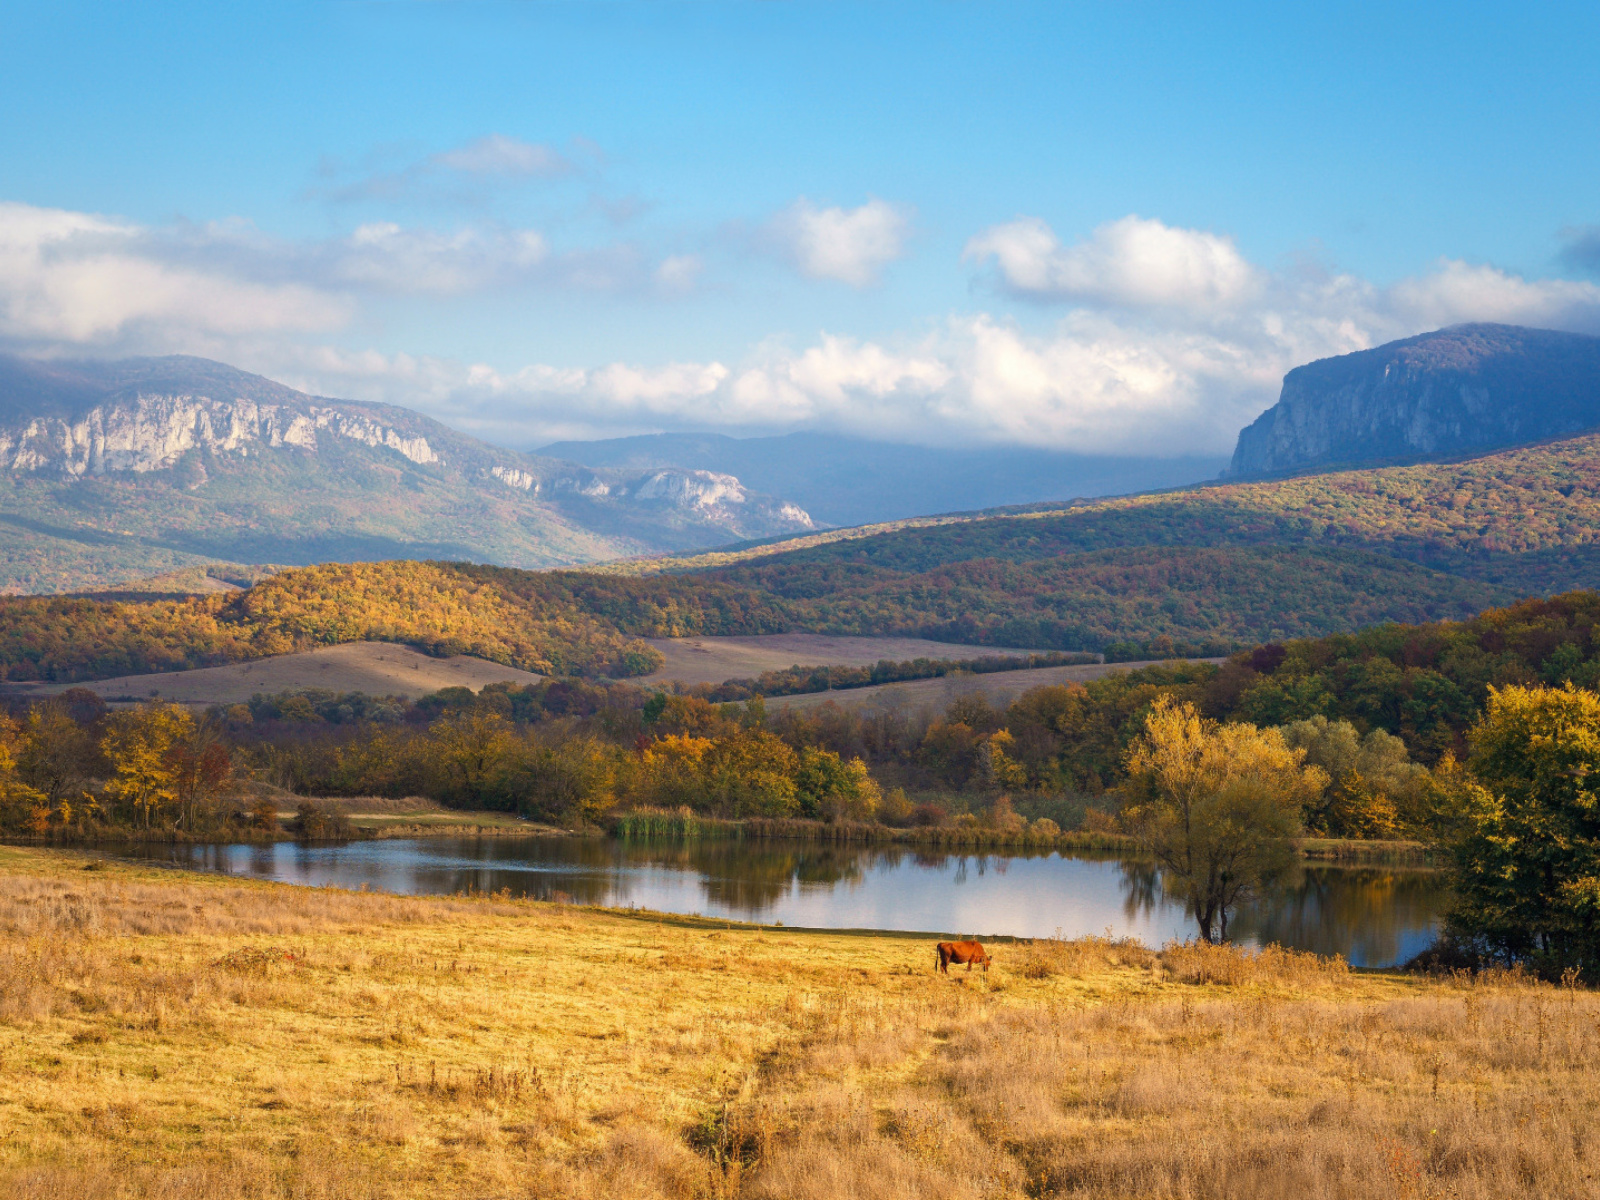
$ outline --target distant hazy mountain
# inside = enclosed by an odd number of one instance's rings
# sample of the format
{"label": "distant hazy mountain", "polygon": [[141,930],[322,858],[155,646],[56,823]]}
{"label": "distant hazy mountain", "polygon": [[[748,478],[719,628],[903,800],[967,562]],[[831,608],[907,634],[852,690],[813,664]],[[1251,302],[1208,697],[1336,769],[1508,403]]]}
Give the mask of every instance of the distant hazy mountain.
{"label": "distant hazy mountain", "polygon": [[537,452],[599,467],[638,469],[673,466],[732,474],[757,490],[793,499],[819,521],[839,526],[937,513],[1158,490],[1214,478],[1227,464],[1225,458],[1202,456],[1171,459],[1085,455],[1017,448],[942,450],[809,433],[740,439],[714,434],[665,434],[592,441],[558,442]]}
{"label": "distant hazy mountain", "polygon": [[0,356],[0,590],[71,591],[211,561],[294,563],[432,557],[538,567],[701,547],[810,529],[812,520],[797,504],[760,495],[727,473],[675,468],[599,469],[492,447],[403,408],[310,396],[220,363],[185,357],[98,362],[46,362]]}
{"label": "distant hazy mountain", "polygon": [[1600,425],[1600,337],[1493,324],[1458,326],[1302,366],[1286,374],[1279,401],[1240,434],[1229,475],[1263,475],[1336,465],[1446,457],[1566,435]]}

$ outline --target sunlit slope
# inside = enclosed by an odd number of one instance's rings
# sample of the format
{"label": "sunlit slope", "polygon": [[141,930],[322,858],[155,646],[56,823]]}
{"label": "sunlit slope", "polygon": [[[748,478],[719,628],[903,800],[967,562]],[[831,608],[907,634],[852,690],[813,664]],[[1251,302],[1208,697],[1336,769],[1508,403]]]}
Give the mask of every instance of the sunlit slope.
{"label": "sunlit slope", "polygon": [[1257,545],[1272,544],[1363,549],[1478,578],[1522,581],[1528,568],[1538,573],[1528,585],[1553,589],[1590,581],[1571,576],[1578,569],[1600,574],[1600,566],[1584,566],[1600,539],[1600,434],[1510,449],[1462,461],[1344,471],[1265,482],[1224,484],[1060,507],[878,524],[816,534],[725,551],[616,564],[614,570],[636,572],[706,570],[774,561],[859,563],[912,572],[977,558],[1029,561],[1070,553],[1134,546]]}
{"label": "sunlit slope", "polygon": [[1458,462],[1351,471],[1271,482],[1232,484],[1050,510],[875,526],[689,560],[661,560],[620,571],[545,574],[434,564],[394,563],[295,570],[233,596],[118,606],[16,599],[0,605],[0,667],[10,679],[92,678],[215,664],[354,640],[393,640],[445,653],[469,653],[538,673],[645,674],[656,666],[653,651],[631,643],[639,637],[789,632],[918,637],[973,644],[1107,652],[1123,656],[1222,652],[1242,644],[1347,631],[1382,622],[1456,619],[1517,597],[1600,586],[1600,436],[1588,435]]}
{"label": "sunlit slope", "polygon": [[1452,462],[1346,471],[1267,482],[1227,484],[1073,506],[864,527],[706,555],[633,564],[628,569],[685,572],[755,588],[780,599],[797,625],[830,632],[916,635],[1078,649],[1169,638],[1195,645],[1353,629],[1368,621],[1437,619],[1510,597],[1600,586],[1600,435],[1591,434]]}
{"label": "sunlit slope", "polygon": [[0,600],[0,679],[66,682],[221,665],[356,641],[400,642],[440,656],[464,654],[540,674],[641,675],[660,667],[663,657],[639,638],[715,634],[757,634],[781,631],[786,620],[765,598],[739,586],[704,580],[602,578],[571,572],[537,572],[449,563],[394,562],[370,564],[335,564],[284,571],[242,592],[183,599],[101,601],[81,598],[28,597]]}

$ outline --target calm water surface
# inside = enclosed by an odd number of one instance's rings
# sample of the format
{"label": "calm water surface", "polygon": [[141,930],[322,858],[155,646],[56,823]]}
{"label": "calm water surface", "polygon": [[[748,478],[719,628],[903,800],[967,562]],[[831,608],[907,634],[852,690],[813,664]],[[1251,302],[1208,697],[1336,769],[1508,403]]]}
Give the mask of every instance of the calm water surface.
{"label": "calm water surface", "polygon": [[[807,927],[936,931],[976,935],[1071,936],[1105,933],[1135,936],[1152,947],[1194,935],[1197,929],[1182,907],[1165,896],[1158,870],[1148,863],[1112,857],[914,851],[899,847],[847,847],[805,842],[627,842],[600,839],[532,838],[395,840],[324,846],[151,846],[139,855],[190,867],[298,884],[428,894],[509,890],[512,895]],[[1423,869],[1304,866],[1262,900],[1239,913],[1229,931],[1241,940],[1343,954],[1355,965],[1382,966],[1403,962],[1430,942],[1447,900],[1441,876]]]}

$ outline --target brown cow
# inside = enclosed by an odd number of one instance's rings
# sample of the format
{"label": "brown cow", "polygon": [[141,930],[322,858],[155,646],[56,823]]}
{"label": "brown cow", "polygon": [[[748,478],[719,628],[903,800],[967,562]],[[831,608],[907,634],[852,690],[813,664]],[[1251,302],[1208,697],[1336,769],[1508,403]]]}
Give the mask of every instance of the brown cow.
{"label": "brown cow", "polygon": [[959,964],[965,963],[969,973],[974,963],[981,964],[987,972],[991,960],[978,941],[962,941],[960,942],[939,942],[936,947],[938,962],[937,969],[948,975],[948,965],[952,962]]}

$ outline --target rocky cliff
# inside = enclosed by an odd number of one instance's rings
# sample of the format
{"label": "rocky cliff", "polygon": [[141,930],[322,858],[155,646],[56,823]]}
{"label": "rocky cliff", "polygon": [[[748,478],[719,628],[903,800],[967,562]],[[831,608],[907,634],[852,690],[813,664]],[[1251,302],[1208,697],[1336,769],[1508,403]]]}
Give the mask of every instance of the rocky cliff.
{"label": "rocky cliff", "polygon": [[1296,368],[1285,376],[1279,401],[1240,433],[1229,476],[1267,475],[1328,466],[1448,457],[1565,435],[1600,425],[1600,337],[1503,325],[1475,324],[1458,326]]}
{"label": "rocky cliff", "polygon": [[167,552],[150,559],[158,570],[186,564],[171,554],[240,561],[307,562],[330,558],[449,557],[519,566],[563,565],[625,555],[697,548],[812,529],[810,516],[793,503],[752,492],[731,475],[673,468],[606,470],[492,447],[407,409],[311,396],[208,360],[175,357],[107,363],[47,363],[0,357],[0,588],[37,588],[42,580],[16,564],[53,553],[64,560],[80,551],[27,544],[29,537],[120,544],[115,566],[59,582],[61,586],[104,586],[144,549]]}

